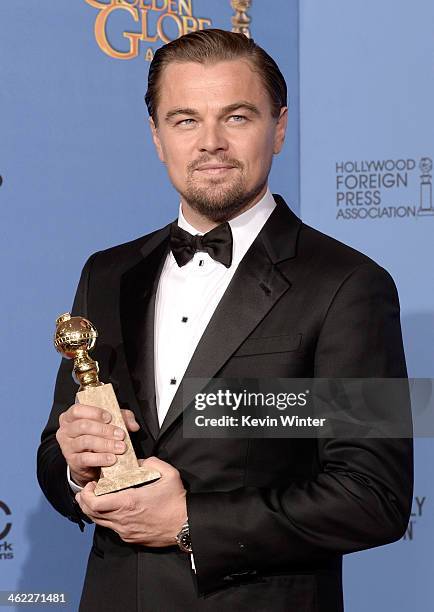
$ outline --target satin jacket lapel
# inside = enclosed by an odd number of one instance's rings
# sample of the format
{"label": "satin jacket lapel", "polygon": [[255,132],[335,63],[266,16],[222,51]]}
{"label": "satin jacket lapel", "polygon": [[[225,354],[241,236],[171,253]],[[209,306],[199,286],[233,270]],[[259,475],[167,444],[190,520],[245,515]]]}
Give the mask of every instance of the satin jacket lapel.
{"label": "satin jacket lapel", "polygon": [[154,323],[155,301],[158,282],[169,248],[169,231],[168,226],[155,233],[142,249],[142,257],[138,263],[131,268],[121,277],[121,289],[120,310],[126,360],[139,410],[139,418],[146,426],[153,439],[157,439],[159,427],[156,404],[154,369]]}
{"label": "satin jacket lapel", "polygon": [[[265,316],[273,306],[289,288],[291,284],[278,264],[295,256],[296,248],[296,241],[301,221],[289,209],[280,196],[274,196],[277,206],[240,264],[210,321],[196,349],[183,378],[212,378]],[[189,397],[183,397],[183,389],[181,384],[168,411],[159,433],[158,440],[181,414],[189,402]]]}

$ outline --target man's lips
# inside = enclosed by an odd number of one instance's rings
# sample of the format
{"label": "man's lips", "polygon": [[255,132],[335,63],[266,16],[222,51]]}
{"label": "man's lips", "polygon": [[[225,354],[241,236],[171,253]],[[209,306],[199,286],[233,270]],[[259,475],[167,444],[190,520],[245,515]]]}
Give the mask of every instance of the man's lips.
{"label": "man's lips", "polygon": [[229,164],[217,164],[205,164],[198,167],[195,170],[199,172],[213,174],[218,174],[223,173],[236,167]]}

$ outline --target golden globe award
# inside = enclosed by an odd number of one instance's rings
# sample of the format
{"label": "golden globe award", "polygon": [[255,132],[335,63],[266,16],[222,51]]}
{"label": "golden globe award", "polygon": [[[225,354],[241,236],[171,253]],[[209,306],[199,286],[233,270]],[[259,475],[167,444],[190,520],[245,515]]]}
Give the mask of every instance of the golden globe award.
{"label": "golden globe award", "polygon": [[244,34],[247,38],[251,38],[250,29],[251,18],[247,12],[249,9],[251,4],[251,0],[231,0],[231,5],[235,12],[235,14],[232,18],[232,32]]}
{"label": "golden globe award", "polygon": [[117,491],[157,479],[162,475],[157,471],[140,467],[136,456],[117,401],[112,385],[101,383],[98,378],[99,365],[87,353],[94,348],[98,334],[96,329],[90,321],[81,317],[71,317],[70,313],[66,313],[57,318],[54,342],[56,350],[68,359],[74,359],[73,378],[80,386],[76,396],[76,402],[83,404],[103,408],[109,412],[112,417],[111,424],[121,428],[125,431],[126,452],[121,455],[117,455],[117,462],[112,466],[101,468],[101,476],[95,489],[95,494],[100,495]]}

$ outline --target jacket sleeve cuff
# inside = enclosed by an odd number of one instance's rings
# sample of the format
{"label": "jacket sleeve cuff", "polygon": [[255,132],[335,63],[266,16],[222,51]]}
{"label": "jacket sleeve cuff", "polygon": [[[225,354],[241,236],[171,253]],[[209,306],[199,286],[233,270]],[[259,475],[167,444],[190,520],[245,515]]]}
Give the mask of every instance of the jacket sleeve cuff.
{"label": "jacket sleeve cuff", "polygon": [[247,553],[247,545],[242,535],[245,529],[242,516],[237,511],[238,505],[231,503],[232,492],[191,493],[187,492],[187,513],[189,518],[190,534],[194,556],[195,570],[199,592],[203,595],[228,586],[243,577],[256,574],[255,568],[250,568]]}

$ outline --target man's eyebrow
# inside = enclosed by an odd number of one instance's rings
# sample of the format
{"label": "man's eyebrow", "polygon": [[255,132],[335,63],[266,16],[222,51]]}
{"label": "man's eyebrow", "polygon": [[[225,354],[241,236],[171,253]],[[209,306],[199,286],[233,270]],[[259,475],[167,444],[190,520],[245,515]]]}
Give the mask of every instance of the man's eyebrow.
{"label": "man's eyebrow", "polygon": [[192,116],[196,117],[199,116],[199,112],[197,110],[190,108],[186,108],[188,107],[183,108],[179,107],[168,111],[165,116],[165,120],[168,121],[175,117],[179,115],[185,115]]}
{"label": "man's eyebrow", "polygon": [[[261,113],[257,107],[253,104],[249,102],[245,101],[239,101],[232,104],[226,106],[222,108],[220,115],[223,116],[233,112],[237,110],[243,109],[248,111],[260,117]],[[168,121],[180,115],[185,115],[191,117],[199,117],[199,112],[193,108],[185,107],[178,107],[168,111],[165,116],[165,120]]]}
{"label": "man's eyebrow", "polygon": [[222,109],[222,115],[228,114],[240,109],[244,109],[249,111],[258,116],[262,115],[257,107],[253,104],[249,102],[245,101],[240,101],[227,106]]}

